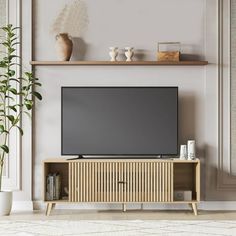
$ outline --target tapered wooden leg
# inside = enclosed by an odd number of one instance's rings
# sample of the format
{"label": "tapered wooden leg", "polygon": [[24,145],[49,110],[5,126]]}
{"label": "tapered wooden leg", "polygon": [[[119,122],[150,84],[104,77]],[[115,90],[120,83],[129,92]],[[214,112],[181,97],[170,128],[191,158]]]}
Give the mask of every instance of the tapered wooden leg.
{"label": "tapered wooden leg", "polygon": [[46,213],[45,213],[47,216],[48,208],[49,204],[47,202],[46,209]]}
{"label": "tapered wooden leg", "polygon": [[192,203],[192,208],[195,216],[199,215],[198,214],[197,209],[197,204],[196,203]]}
{"label": "tapered wooden leg", "polygon": [[125,203],[121,204],[123,205],[123,212],[126,212],[126,204]]}
{"label": "tapered wooden leg", "polygon": [[46,211],[46,215],[49,216],[51,212],[53,204],[54,203],[47,203]]}

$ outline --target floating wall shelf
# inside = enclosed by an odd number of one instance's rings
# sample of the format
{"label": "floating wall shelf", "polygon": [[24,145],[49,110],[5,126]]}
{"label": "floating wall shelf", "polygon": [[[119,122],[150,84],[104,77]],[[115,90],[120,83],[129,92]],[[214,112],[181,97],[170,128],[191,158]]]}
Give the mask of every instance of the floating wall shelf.
{"label": "floating wall shelf", "polygon": [[188,61],[170,62],[150,61],[133,61],[129,62],[123,61],[117,61],[113,62],[109,61],[31,61],[30,64],[36,66],[203,66],[208,64],[208,61]]}

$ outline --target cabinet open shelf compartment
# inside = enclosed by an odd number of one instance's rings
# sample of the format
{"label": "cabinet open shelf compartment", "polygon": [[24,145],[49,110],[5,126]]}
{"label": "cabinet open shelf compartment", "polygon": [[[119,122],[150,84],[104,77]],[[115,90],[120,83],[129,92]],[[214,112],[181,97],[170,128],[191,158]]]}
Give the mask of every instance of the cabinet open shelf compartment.
{"label": "cabinet open shelf compartment", "polygon": [[[67,202],[69,201],[69,197],[67,193],[65,192],[65,188],[69,189],[69,163],[59,163],[51,162],[53,163],[48,162],[44,162],[44,185],[43,198],[45,202],[54,202],[52,203],[61,202]],[[59,173],[61,177],[61,190],[60,199],[58,200],[47,200],[46,195],[47,176],[49,174],[53,174],[55,173]],[[65,198],[66,196],[66,200]]]}
{"label": "cabinet open shelf compartment", "polygon": [[[192,193],[192,198],[190,201],[186,200],[187,203],[196,202],[200,201],[200,188],[199,181],[200,169],[198,161],[197,163],[193,163],[190,165],[187,163],[174,163],[173,183],[174,181],[173,191],[191,191]],[[185,201],[180,201],[173,198],[174,202],[183,202]]]}

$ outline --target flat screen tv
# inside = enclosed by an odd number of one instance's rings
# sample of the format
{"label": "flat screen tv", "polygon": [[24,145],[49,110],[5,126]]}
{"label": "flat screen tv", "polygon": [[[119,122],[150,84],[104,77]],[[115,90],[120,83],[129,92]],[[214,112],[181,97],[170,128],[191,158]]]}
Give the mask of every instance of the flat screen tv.
{"label": "flat screen tv", "polygon": [[107,156],[111,157],[126,156],[143,156],[176,155],[178,152],[178,87],[62,87],[61,95],[62,101],[61,141],[62,147],[61,151],[62,155],[95,156]]}

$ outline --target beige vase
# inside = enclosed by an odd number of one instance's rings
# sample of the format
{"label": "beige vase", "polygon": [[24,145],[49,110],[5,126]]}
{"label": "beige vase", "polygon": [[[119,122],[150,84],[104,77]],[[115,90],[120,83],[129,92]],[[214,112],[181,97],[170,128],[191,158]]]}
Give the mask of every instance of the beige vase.
{"label": "beige vase", "polygon": [[71,57],[73,48],[73,44],[71,39],[67,33],[61,33],[56,36],[56,49],[59,60],[64,61],[69,61]]}

